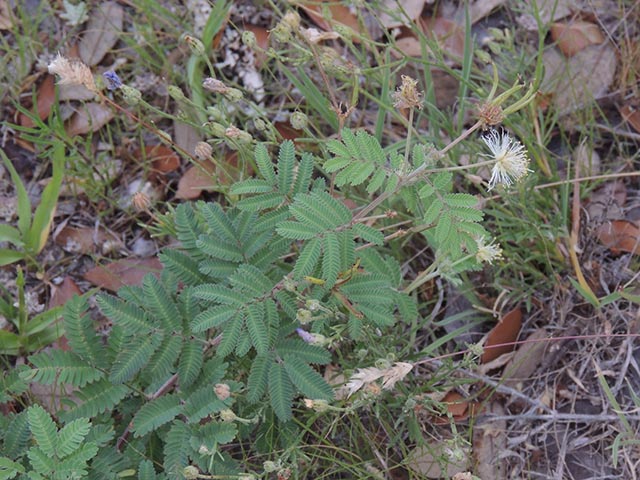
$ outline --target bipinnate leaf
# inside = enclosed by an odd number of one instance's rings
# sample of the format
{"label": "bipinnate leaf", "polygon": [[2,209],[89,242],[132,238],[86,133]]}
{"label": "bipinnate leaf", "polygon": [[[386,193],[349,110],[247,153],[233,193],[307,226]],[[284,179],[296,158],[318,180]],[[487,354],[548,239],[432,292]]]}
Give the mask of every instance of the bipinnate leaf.
{"label": "bipinnate leaf", "polygon": [[27,454],[32,468],[32,478],[39,479],[43,479],[49,477],[51,477],[58,463],[54,456],[46,454],[40,447],[33,447],[28,450]]}
{"label": "bipinnate leaf", "polygon": [[28,411],[29,426],[36,442],[44,454],[50,457],[54,457],[56,453],[57,435],[57,429],[55,424],[51,417],[41,406],[36,404],[30,407]]}
{"label": "bipinnate leaf", "polygon": [[185,388],[191,385],[197,378],[202,367],[203,359],[203,346],[197,341],[185,342],[178,366],[178,375],[181,388]]}
{"label": "bipinnate leaf", "polygon": [[379,231],[370,226],[359,223],[356,223],[353,228],[354,232],[358,234],[362,239],[373,244],[381,246],[384,242],[384,235]]}
{"label": "bipinnate leaf", "polygon": [[295,173],[295,150],[294,143],[290,140],[285,140],[280,146],[278,158],[278,189],[280,193],[287,194],[292,190]]}
{"label": "bipinnate leaf", "polygon": [[63,319],[67,341],[73,352],[92,365],[98,367],[104,367],[104,356],[101,354],[102,350],[102,344],[94,327],[92,319],[86,312],[89,308],[86,297],[75,296],[64,305],[63,314]]}
{"label": "bipinnate leaf", "polygon": [[238,314],[238,307],[231,305],[220,305],[210,308],[199,314],[192,320],[191,327],[194,332],[202,332],[212,328],[214,328],[228,321],[236,315]]}
{"label": "bipinnate leaf", "polygon": [[104,314],[108,317],[126,328],[129,334],[148,334],[153,330],[153,326],[147,314],[140,308],[115,297],[108,295],[100,295],[97,300],[98,305]]}
{"label": "bipinnate leaf", "polygon": [[79,418],[69,423],[59,430],[56,448],[57,457],[62,459],[70,455],[79,448],[90,430],[91,424],[87,418]]}
{"label": "bipinnate leaf", "polygon": [[292,407],[294,391],[291,381],[283,365],[274,362],[270,365],[268,386],[271,405],[278,418],[283,422],[292,419]]}
{"label": "bipinnate leaf", "polygon": [[182,330],[181,317],[176,305],[170,294],[160,282],[156,276],[152,274],[147,274],[144,278],[142,284],[146,303],[155,317],[161,321],[164,328],[168,332]]}
{"label": "bipinnate leaf", "polygon": [[109,380],[116,384],[125,382],[129,380],[144,367],[162,341],[163,335],[158,331],[142,337],[136,336],[129,339],[117,353],[109,375]]}
{"label": "bipinnate leaf", "polygon": [[293,274],[294,278],[298,280],[313,273],[320,258],[322,249],[322,241],[318,238],[313,238],[304,244],[296,262],[294,267]]}
{"label": "bipinnate leaf", "polygon": [[340,244],[336,233],[328,232],[324,238],[323,247],[322,272],[322,277],[325,281],[327,287],[332,287],[336,282],[340,269]]}
{"label": "bipinnate leaf", "polygon": [[101,379],[86,386],[75,393],[77,403],[60,414],[61,421],[67,422],[82,417],[92,417],[104,411],[110,410],[116,405],[125,397],[129,390],[127,386],[123,385],[116,385],[105,379]]}
{"label": "bipinnate leaf", "polygon": [[46,352],[42,352],[31,356],[29,361],[35,366],[31,370],[25,371],[20,375],[26,380],[37,382],[46,385],[56,383],[57,385],[70,384],[76,387],[82,387],[88,383],[95,381],[103,377],[103,372],[90,365],[85,364],[81,358],[69,351],[57,350],[51,350]]}
{"label": "bipinnate leaf", "polygon": [[180,478],[184,467],[188,465],[189,440],[192,435],[191,429],[188,425],[181,421],[174,421],[169,430],[165,438],[164,451],[164,461],[163,466],[166,473],[170,478]]}
{"label": "bipinnate leaf", "polygon": [[248,391],[247,398],[250,403],[256,403],[261,400],[266,390],[269,370],[273,358],[269,355],[257,355],[254,359],[251,365],[251,368],[247,382],[247,389]]}
{"label": "bipinnate leaf", "polygon": [[315,364],[328,364],[331,360],[331,356],[330,352],[323,348],[316,345],[310,345],[297,338],[287,338],[278,343],[276,347],[276,350],[279,355],[283,357],[295,357],[299,358],[305,362]]}
{"label": "bipinnate leaf", "polygon": [[133,429],[135,437],[139,437],[144,435],[173,420],[176,416],[180,414],[182,410],[182,406],[180,402],[180,398],[176,395],[165,395],[149,402],[142,406],[135,415],[133,419]]}
{"label": "bipinnate leaf", "polygon": [[276,173],[273,164],[266,147],[264,143],[260,143],[255,146],[254,156],[258,169],[263,178],[267,182],[271,185],[275,185],[277,180],[276,177]]}
{"label": "bipinnate leaf", "polygon": [[156,480],[157,476],[152,461],[148,460],[142,460],[138,466],[138,480]]}
{"label": "bipinnate leaf", "polygon": [[284,367],[290,379],[297,389],[306,397],[312,399],[317,399],[330,400],[334,398],[334,394],[333,390],[322,377],[320,374],[299,358],[291,356],[284,357]]}
{"label": "bipinnate leaf", "polygon": [[13,461],[6,457],[0,457],[0,479],[5,480],[9,480],[13,478],[19,474],[25,473],[25,467],[19,463]]}
{"label": "bipinnate leaf", "polygon": [[268,349],[270,337],[268,325],[265,320],[265,311],[263,303],[253,303],[247,306],[246,327],[252,344],[259,355],[265,355]]}

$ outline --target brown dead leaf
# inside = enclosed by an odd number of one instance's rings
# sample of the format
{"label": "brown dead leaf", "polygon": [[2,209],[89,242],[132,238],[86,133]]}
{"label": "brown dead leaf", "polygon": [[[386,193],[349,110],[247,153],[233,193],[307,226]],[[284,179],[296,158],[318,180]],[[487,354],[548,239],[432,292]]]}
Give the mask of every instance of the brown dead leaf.
{"label": "brown dead leaf", "polygon": [[[194,149],[197,143],[202,140],[200,133],[192,126],[177,120],[173,123],[174,131],[174,141],[176,145],[184,151],[192,154],[194,153]],[[190,160],[191,156],[184,159]]]}
{"label": "brown dead leaf", "polygon": [[[476,476],[482,479],[503,480],[507,479],[507,466],[504,458],[501,454],[507,447],[507,425],[505,420],[496,421],[491,419],[484,421],[480,418],[474,425],[473,432],[473,454],[476,468],[474,472]],[[492,401],[488,406],[485,413],[489,413],[493,415],[505,415],[504,407],[498,401]]]}
{"label": "brown dead leaf", "polygon": [[522,2],[524,5],[524,14],[517,18],[518,23],[529,30],[539,30],[539,25],[535,17],[539,17],[542,25],[546,25],[552,22],[568,16],[574,11],[578,11],[577,0],[526,0],[526,2]]}
{"label": "brown dead leaf", "polygon": [[[448,443],[439,439],[430,439],[428,445],[420,446],[415,448],[410,451],[404,461],[404,465],[413,471],[421,478],[433,479],[450,478],[457,474],[468,470],[471,465],[471,449],[465,445],[461,446],[460,449],[464,454],[463,458],[459,459],[452,459],[450,453],[450,448]],[[446,465],[442,465],[444,459],[449,461]]]}
{"label": "brown dead leaf", "polygon": [[112,291],[116,291],[123,286],[128,285],[139,285],[146,274],[151,273],[158,275],[162,268],[162,265],[157,257],[143,259],[133,258],[126,258],[104,265],[98,265],[85,273],[84,278],[88,281],[99,287]]}
{"label": "brown dead leaf", "polygon": [[383,26],[388,29],[403,26],[410,26],[419,18],[424,8],[425,0],[384,0],[380,6],[381,13],[379,19]]}
{"label": "brown dead leaf", "polygon": [[546,331],[540,328],[530,334],[511,358],[503,373],[502,378],[505,385],[515,387],[521,382],[530,378],[531,374],[537,369],[546,353],[549,343],[543,340],[548,337]]}
{"label": "brown dead leaf", "polygon": [[637,132],[640,132],[640,111],[636,108],[631,105],[626,105],[618,109],[620,113],[625,121],[629,123]]}
{"label": "brown dead leaf", "polygon": [[570,58],[563,56],[557,48],[547,49],[543,55],[543,63],[545,67],[545,76],[540,89],[544,93],[553,94],[552,103],[560,115],[566,114],[579,109],[593,101],[602,97],[606,94],[614,79],[617,63],[616,51],[609,42],[598,45],[592,45],[578,52]]}
{"label": "brown dead leaf", "polygon": [[[54,76],[46,74],[43,80],[39,86],[36,93],[36,108],[35,108],[37,116],[42,120],[48,117],[50,113],[52,105],[55,103],[55,80]],[[28,116],[23,113],[20,113],[19,120],[20,125],[29,128],[34,126],[33,120]]]}
{"label": "brown dead leaf", "polygon": [[293,140],[295,143],[295,140],[304,136],[304,132],[300,130],[294,129],[289,122],[279,122],[281,121],[273,123],[275,128],[284,140]]}
{"label": "brown dead leaf", "polygon": [[97,131],[112,120],[114,116],[113,110],[107,106],[97,103],[92,102],[85,104],[79,108],[66,125],[66,131],[69,136],[79,135]]}
{"label": "brown dead leaf", "polygon": [[102,229],[96,229],[88,227],[74,227],[66,225],[55,237],[55,243],[68,252],[72,253],[87,254],[100,252],[103,245],[107,242],[121,242],[118,238]]}
{"label": "brown dead leaf", "polygon": [[141,148],[137,148],[133,153],[134,158],[141,162],[145,161],[151,163],[151,167],[153,171],[159,174],[165,174],[176,170],[180,165],[180,158],[172,149],[162,144],[156,145],[146,145],[143,153]]}
{"label": "brown dead leaf", "polygon": [[606,223],[599,228],[597,232],[598,238],[602,244],[608,248],[614,253],[626,252],[636,254],[640,254],[640,229],[638,225],[632,222],[624,220],[613,220]]}
{"label": "brown dead leaf", "polygon": [[97,65],[103,58],[113,47],[117,42],[123,27],[124,10],[116,1],[108,1],[106,2],[99,2],[95,8],[90,12],[90,19],[79,46],[79,55],[83,62],[89,66]]}
{"label": "brown dead leaf", "polygon": [[[325,3],[316,1],[310,2],[299,2],[298,6],[302,8],[309,16],[314,23],[320,28],[326,31],[334,31],[333,24],[338,23],[349,28],[362,36],[366,36],[367,32],[362,29],[357,17],[349,8],[341,4],[324,0]],[[328,20],[324,18],[323,13],[324,8],[327,8],[331,16]],[[354,35],[350,40],[357,44],[360,43],[359,38]]]}
{"label": "brown dead leaf", "polygon": [[58,97],[59,101],[70,101],[68,100],[86,101],[94,99],[97,95],[82,85],[73,85],[58,85],[59,90]]}
{"label": "brown dead leaf", "polygon": [[598,25],[585,21],[578,20],[567,23],[562,22],[552,23],[550,27],[551,38],[556,42],[558,47],[563,54],[570,57],[589,46],[603,43],[605,38]]}
{"label": "brown dead leaf", "polygon": [[0,0],[0,30],[9,30],[14,26],[15,18],[7,0]]}
{"label": "brown dead leaf", "polygon": [[48,307],[50,309],[55,307],[64,305],[65,303],[76,295],[80,296],[82,293],[80,289],[71,277],[66,276],[61,284],[57,286],[53,286],[51,296]]}
{"label": "brown dead leaf", "polygon": [[[255,35],[257,44],[258,47],[263,50],[267,50],[269,46],[269,34],[268,30],[263,27],[255,25],[247,25],[244,27],[247,31],[251,31]],[[259,70],[264,64],[267,59],[266,52],[262,51],[255,51],[255,67]]]}
{"label": "brown dead leaf", "polygon": [[423,17],[420,23],[425,35],[437,41],[443,51],[455,60],[456,62],[464,57],[465,32],[463,28],[455,22],[442,17]]}
{"label": "brown dead leaf", "polygon": [[517,307],[506,314],[505,314],[489,333],[484,348],[484,352],[479,363],[485,364],[497,358],[501,355],[513,351],[515,346],[508,344],[516,341],[522,325],[522,313],[521,308]]}
{"label": "brown dead leaf", "polygon": [[207,191],[213,189],[217,184],[215,172],[216,168],[212,162],[207,160],[197,165],[193,165],[189,167],[179,181],[176,193],[176,198],[186,200],[192,200],[198,198],[203,191]]}
{"label": "brown dead leaf", "polygon": [[622,180],[614,180],[606,183],[593,192],[587,199],[586,210],[591,220],[598,221],[606,219],[612,220],[625,219],[625,213],[624,208],[627,197],[627,188]]}

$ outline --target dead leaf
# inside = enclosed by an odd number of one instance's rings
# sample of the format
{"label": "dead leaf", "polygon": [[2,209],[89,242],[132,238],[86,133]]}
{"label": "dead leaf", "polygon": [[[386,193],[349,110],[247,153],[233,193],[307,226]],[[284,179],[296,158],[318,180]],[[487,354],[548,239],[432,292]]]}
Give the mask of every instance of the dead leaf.
{"label": "dead leaf", "polygon": [[420,23],[425,34],[435,40],[441,48],[444,53],[453,58],[456,62],[464,57],[465,32],[463,28],[455,22],[442,17],[423,17]]}
{"label": "dead leaf", "polygon": [[198,198],[203,191],[207,191],[213,189],[217,183],[215,176],[215,166],[212,162],[207,160],[197,165],[190,166],[179,181],[176,193],[176,198],[186,200],[192,200]]}
{"label": "dead leaf", "polygon": [[123,27],[124,10],[117,2],[112,1],[98,3],[99,6],[93,9],[90,14],[90,19],[79,46],[79,55],[83,62],[89,66],[97,65],[103,58],[113,47],[117,42]]}
{"label": "dead leaf", "polygon": [[[349,8],[341,4],[324,0],[324,2],[299,2],[298,6],[302,8],[309,16],[314,23],[320,28],[326,31],[334,31],[333,24],[338,23],[349,28],[362,36],[367,36],[367,32],[362,29],[357,17],[353,14]],[[325,19],[322,12],[325,8],[329,11],[331,18]],[[354,35],[351,39],[352,42],[357,44],[361,42],[358,37]]]}
{"label": "dead leaf", "polygon": [[80,296],[82,293],[80,289],[71,277],[66,276],[61,284],[57,286],[53,286],[51,296],[48,307],[50,309],[55,307],[64,305],[65,303],[76,295]]}
{"label": "dead leaf", "polygon": [[154,172],[161,174],[165,174],[176,170],[180,165],[180,158],[172,149],[162,144],[156,145],[146,145],[142,154],[142,148],[137,148],[133,153],[133,157],[141,162],[145,161],[151,163],[151,167]]}
{"label": "dead leaf", "polygon": [[540,328],[530,334],[511,358],[503,373],[502,378],[505,385],[515,387],[521,382],[530,378],[540,364],[546,353],[549,343],[543,340],[548,337],[546,331]]}
{"label": "dead leaf", "polygon": [[620,113],[625,121],[629,123],[637,132],[640,132],[640,111],[636,108],[631,105],[626,105],[618,109]]}
{"label": "dead leaf", "polygon": [[583,142],[577,146],[572,155],[574,162],[579,166],[580,176],[595,176],[600,174],[601,160],[599,154],[585,142]]}
{"label": "dead leaf", "polygon": [[[269,34],[268,30],[263,27],[255,25],[247,25],[244,27],[247,31],[251,31],[256,37],[257,46],[262,50],[267,50],[269,46]],[[255,65],[256,69],[260,69],[267,59],[266,52],[262,51],[254,51],[255,59]]]}
{"label": "dead leaf", "polygon": [[79,135],[97,131],[112,120],[114,116],[113,110],[105,105],[91,102],[85,104],[79,108],[66,125],[66,131],[69,136]]}
{"label": "dead leaf", "polygon": [[304,132],[301,130],[294,129],[289,122],[278,121],[273,124],[275,128],[284,140],[293,140],[295,144],[295,140],[304,136]]}
{"label": "dead leaf", "polygon": [[84,278],[88,281],[99,287],[115,292],[124,285],[139,285],[146,274],[151,273],[158,275],[162,269],[162,265],[157,257],[147,258],[148,259],[126,258],[104,265],[98,265],[86,272]]}
{"label": "dead leaf", "polygon": [[625,219],[625,212],[624,208],[627,197],[627,188],[622,180],[614,180],[606,183],[593,192],[587,199],[586,210],[591,220],[600,221],[605,219],[612,220]]}
{"label": "dead leaf", "polygon": [[597,235],[601,243],[608,248],[614,253],[626,252],[636,254],[640,254],[640,228],[635,223],[624,220],[612,220],[601,226],[597,231]]}
{"label": "dead leaf", "polygon": [[527,29],[532,31],[540,29],[533,12],[536,11],[542,25],[546,25],[552,22],[568,16],[574,11],[580,10],[576,4],[576,0],[527,0],[524,6],[524,14],[517,18],[518,23]]}
{"label": "dead leaf", "polygon": [[10,30],[14,24],[15,18],[7,0],[0,0],[0,30]]}
{"label": "dead leaf", "polygon": [[[481,417],[474,425],[473,432],[473,454],[476,468],[474,472],[476,476],[482,479],[503,480],[507,479],[507,466],[504,458],[501,454],[507,447],[507,425],[505,420],[496,421],[491,419],[483,421]],[[505,415],[504,407],[498,401],[492,401],[488,406],[484,413],[489,413],[493,415]]]}
{"label": "dead leaf", "polygon": [[522,325],[522,310],[518,307],[504,315],[488,334],[484,347],[484,352],[479,363],[485,364],[497,358],[501,355],[512,351],[516,346],[509,344],[516,341]]}
{"label": "dead leaf", "polygon": [[[421,478],[435,479],[446,478],[450,478],[457,474],[468,470],[471,465],[471,450],[467,445],[462,445],[458,448],[462,458],[456,459],[452,458],[451,452],[451,448],[448,442],[440,439],[430,439],[428,445],[420,446],[412,449],[404,460],[404,464]],[[447,462],[443,469],[442,462]]]}
{"label": "dead leaf", "polygon": [[592,101],[603,97],[607,92],[614,79],[617,62],[616,52],[613,46],[608,42],[600,45],[592,45],[580,51],[568,59],[555,48],[548,49],[543,54],[543,61],[545,68],[545,75],[540,89],[544,93],[552,93],[552,103],[557,110],[559,114],[563,115],[584,107]]}
{"label": "dead leaf", "polygon": [[419,18],[424,8],[425,0],[384,0],[380,6],[381,13],[378,18],[384,27],[388,29],[403,26],[410,26]]}
{"label": "dead leaf", "polygon": [[[202,140],[200,133],[192,126],[177,120],[173,122],[174,132],[174,141],[177,146],[185,152],[193,154],[196,144]],[[185,156],[185,160],[191,160],[191,157]]]}
{"label": "dead leaf", "polygon": [[72,85],[58,85],[59,90],[58,97],[59,101],[70,101],[68,100],[86,101],[94,99],[97,95],[82,85],[76,84]]}
{"label": "dead leaf", "polygon": [[464,19],[466,14],[464,10],[465,8],[469,8],[469,14],[472,25],[484,18],[490,15],[492,11],[507,1],[505,0],[476,0],[467,5],[461,3],[456,14],[456,19]]}
{"label": "dead leaf", "polygon": [[[35,108],[37,116],[42,120],[48,117],[51,111],[51,108],[55,102],[55,77],[51,75],[46,74],[44,79],[39,86],[36,93],[36,108]],[[19,118],[19,123],[23,126],[29,128],[34,126],[33,120],[28,116],[23,113],[20,113]]]}
{"label": "dead leaf", "polygon": [[597,45],[604,42],[605,38],[598,25],[585,21],[577,20],[569,23],[552,23],[550,27],[551,38],[556,42],[561,52],[569,58],[590,45]]}
{"label": "dead leaf", "polygon": [[107,242],[112,242],[121,243],[119,239],[114,235],[107,232],[103,229],[96,229],[88,227],[79,227],[65,226],[55,237],[55,243],[60,246],[66,251],[72,253],[87,254],[100,252],[103,245]]}

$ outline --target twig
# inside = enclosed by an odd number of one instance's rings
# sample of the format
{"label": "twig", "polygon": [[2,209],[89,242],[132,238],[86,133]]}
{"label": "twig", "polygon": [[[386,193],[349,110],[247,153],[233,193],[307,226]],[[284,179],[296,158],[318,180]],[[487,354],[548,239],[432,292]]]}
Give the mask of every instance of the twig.
{"label": "twig", "polygon": [[[505,420],[510,421],[528,420],[531,421],[553,421],[572,422],[587,423],[610,422],[621,420],[619,415],[611,414],[580,414],[558,413],[552,414],[528,414],[506,415],[478,415],[484,421],[501,421]],[[640,415],[626,416],[626,420],[636,421],[640,421]]]}

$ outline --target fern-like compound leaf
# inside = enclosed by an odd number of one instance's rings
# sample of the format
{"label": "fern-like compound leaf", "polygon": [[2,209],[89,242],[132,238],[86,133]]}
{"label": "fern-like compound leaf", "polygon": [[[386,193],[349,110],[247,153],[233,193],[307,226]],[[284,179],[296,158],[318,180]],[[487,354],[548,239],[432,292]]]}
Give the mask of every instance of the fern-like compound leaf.
{"label": "fern-like compound leaf", "polygon": [[174,366],[181,353],[183,341],[181,337],[177,335],[166,335],[159,347],[151,357],[145,368],[144,373],[149,375],[149,378],[156,380],[163,378],[174,371]]}
{"label": "fern-like compound leaf", "polygon": [[284,221],[279,223],[275,231],[281,236],[288,239],[299,240],[306,240],[311,239],[318,235],[323,229],[319,228],[321,225],[311,225],[304,223],[293,221]]}
{"label": "fern-like compound leaf", "polygon": [[82,387],[87,384],[103,377],[103,372],[90,365],[87,365],[80,357],[69,351],[57,350],[52,350],[31,356],[30,360],[34,367],[30,370],[22,373],[22,377],[25,379],[47,385],[55,383],[59,385],[66,384],[70,384],[76,387]]}
{"label": "fern-like compound leaf", "polygon": [[237,238],[235,230],[231,221],[222,209],[218,203],[207,203],[200,209],[208,225],[209,231],[212,235],[222,242],[232,244],[237,244]]}
{"label": "fern-like compound leaf", "polygon": [[252,178],[237,183],[232,186],[229,192],[234,195],[257,194],[272,192],[274,188],[272,184],[265,180]]}
{"label": "fern-like compound leaf", "polygon": [[58,458],[64,458],[70,455],[77,450],[84,441],[92,426],[87,418],[80,418],[66,424],[59,432],[56,447],[56,454]]}
{"label": "fern-like compound leaf", "polygon": [[112,409],[118,402],[124,398],[128,391],[128,386],[113,384],[109,381],[105,379],[101,379],[86,386],[80,390],[75,394],[79,402],[60,414],[61,419],[66,422],[82,417],[92,417],[101,412]]}
{"label": "fern-like compound leaf", "polygon": [[29,473],[31,478],[40,479],[44,480],[45,479],[51,477],[59,462],[53,456],[46,453],[39,447],[33,447],[28,450],[27,454],[33,471]]}
{"label": "fern-like compound leaf", "polygon": [[178,479],[183,477],[182,473],[184,469],[188,464],[189,440],[192,434],[190,427],[182,421],[174,421],[171,426],[165,438],[164,453],[164,461],[163,466],[166,473],[171,479]]}
{"label": "fern-like compound leaf", "polygon": [[304,245],[296,261],[293,272],[294,279],[300,280],[305,276],[311,275],[313,273],[320,258],[322,249],[322,241],[318,238],[313,238],[304,244]]}
{"label": "fern-like compound leaf", "polygon": [[259,171],[265,181],[272,185],[275,185],[277,181],[276,174],[273,164],[266,147],[264,144],[257,144],[255,148],[254,154],[254,158]]}
{"label": "fern-like compound leaf", "polygon": [[239,248],[237,244],[228,243],[207,235],[201,235],[196,244],[199,249],[207,255],[213,258],[235,262],[242,262],[244,259],[243,253]]}
{"label": "fern-like compound leaf", "polygon": [[301,156],[300,162],[299,162],[292,194],[294,196],[302,193],[306,193],[309,189],[311,182],[314,164],[314,158],[310,153],[304,152]]}
{"label": "fern-like compound leaf", "polygon": [[204,232],[202,227],[197,220],[196,215],[192,207],[188,204],[180,204],[176,209],[175,220],[177,235],[178,239],[181,243],[184,249],[190,252],[197,252],[196,242],[199,236]]}
{"label": "fern-like compound leaf", "polygon": [[268,383],[270,402],[273,409],[279,419],[284,422],[292,418],[292,407],[294,391],[293,385],[283,365],[273,362],[270,367]]}
{"label": "fern-like compound leaf", "polygon": [[169,293],[156,277],[155,275],[147,274],[143,280],[143,290],[146,298],[145,301],[151,311],[162,323],[163,327],[167,332],[178,331],[182,329],[180,313],[174,301]]}
{"label": "fern-like compound leaf", "polygon": [[273,360],[271,355],[257,355],[254,359],[251,365],[249,376],[247,380],[247,400],[251,403],[257,403],[262,399],[267,387],[269,369]]}
{"label": "fern-like compound leaf", "polygon": [[272,192],[249,197],[245,197],[236,204],[239,209],[251,212],[258,212],[278,207],[286,201],[286,197],[280,192]]}
{"label": "fern-like compound leaf", "polygon": [[203,362],[203,346],[197,341],[185,342],[182,354],[179,361],[178,368],[178,375],[181,388],[185,388],[191,385],[196,380],[200,373]]}
{"label": "fern-like compound leaf", "polygon": [[230,354],[235,349],[242,332],[244,324],[244,317],[241,315],[237,315],[231,319],[225,327],[221,341],[217,349],[217,355],[223,358]]}
{"label": "fern-like compound leaf", "polygon": [[194,332],[201,332],[218,326],[230,320],[239,313],[239,309],[232,305],[219,305],[208,309],[197,315],[191,322],[191,327]]}
{"label": "fern-like compound leaf", "polygon": [[171,421],[182,412],[182,407],[180,399],[177,395],[165,395],[151,401],[142,406],[135,415],[133,419],[133,429],[135,437],[139,437],[144,435]]}
{"label": "fern-like compound leaf", "polygon": [[57,435],[57,428],[51,416],[38,404],[31,406],[28,410],[28,417],[30,429],[38,446],[47,457],[54,457],[56,453]]}
{"label": "fern-like compound leaf", "polygon": [[97,302],[100,308],[105,315],[119,324],[126,328],[129,334],[148,334],[155,328],[145,311],[131,303],[127,303],[115,297],[108,295],[102,295],[98,297]]}
{"label": "fern-like compound leaf", "polygon": [[230,284],[235,288],[233,289],[241,292],[246,296],[257,298],[265,296],[270,291],[273,286],[273,282],[259,269],[252,265],[246,264],[242,264],[238,269],[229,279]]}
{"label": "fern-like compound leaf", "polygon": [[331,354],[325,349],[316,345],[310,345],[297,338],[288,338],[279,342],[276,346],[276,352],[282,357],[286,356],[299,358],[306,363],[319,364],[328,364],[331,360]]}
{"label": "fern-like compound leaf", "polygon": [[204,284],[198,286],[193,289],[193,295],[197,298],[212,301],[226,305],[231,305],[240,306],[244,304],[246,299],[244,295],[226,286],[218,284]]}
{"label": "fern-like compound leaf", "polygon": [[174,249],[165,249],[159,256],[160,260],[164,267],[172,273],[182,282],[187,285],[196,285],[200,283],[206,282],[206,276],[201,273],[198,268],[198,262],[188,255]]}
{"label": "fern-like compound leaf", "polygon": [[290,140],[285,140],[280,146],[277,165],[278,169],[278,191],[286,195],[292,190],[295,173],[295,148],[293,142]]}
{"label": "fern-like compound leaf", "polygon": [[384,241],[384,236],[381,232],[374,228],[364,224],[358,223],[353,226],[354,232],[360,236],[364,241],[372,243],[376,245],[383,245]]}
{"label": "fern-like compound leaf", "polygon": [[157,332],[141,337],[138,336],[132,337],[124,344],[122,349],[117,354],[109,375],[109,380],[115,384],[123,383],[129,380],[144,367],[160,344],[163,338],[162,332]]}
{"label": "fern-like compound leaf", "polygon": [[65,304],[63,315],[63,320],[65,328],[65,335],[72,351],[94,366],[99,367],[105,367],[105,359],[102,353],[102,344],[96,332],[90,316],[85,314],[89,307],[85,297],[75,296]]}
{"label": "fern-like compound leaf", "polygon": [[269,341],[270,337],[268,324],[265,320],[265,309],[263,303],[254,303],[247,306],[246,326],[252,344],[259,356],[267,353],[269,346]]}
{"label": "fern-like compound leaf", "polygon": [[234,440],[237,434],[237,428],[235,423],[217,422],[208,422],[207,424],[199,427],[196,435],[197,441],[196,446],[204,445],[209,448],[209,450],[214,451],[217,445],[221,445],[229,443]]}
{"label": "fern-like compound leaf", "polygon": [[323,248],[322,271],[322,277],[325,281],[328,288],[332,287],[337,280],[341,265],[340,260],[340,245],[338,235],[333,232],[329,232],[324,236]]}
{"label": "fern-like compound leaf", "polygon": [[183,413],[191,424],[198,422],[209,415],[219,412],[230,407],[232,400],[232,396],[223,401],[216,396],[213,390],[214,386],[209,384],[191,393],[186,399],[184,404]]}
{"label": "fern-like compound leaf", "polygon": [[3,433],[3,453],[8,456],[14,458],[22,454],[26,450],[31,434],[29,424],[28,412],[25,410],[13,416],[7,427]]}
{"label": "fern-like compound leaf", "polygon": [[157,476],[152,461],[148,460],[142,460],[138,466],[138,480],[156,480]]}
{"label": "fern-like compound leaf", "polygon": [[292,356],[286,356],[284,359],[284,367],[293,385],[306,397],[312,399],[317,399],[330,400],[334,398],[334,394],[333,390],[322,377],[320,374],[299,358]]}

